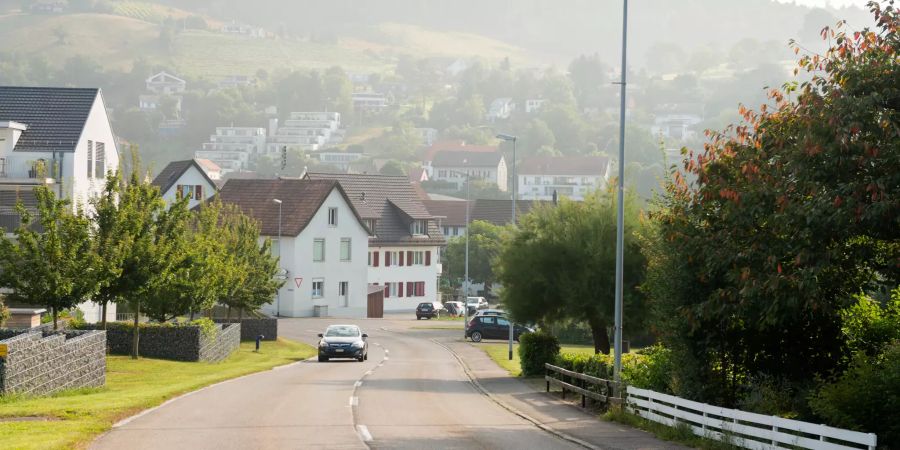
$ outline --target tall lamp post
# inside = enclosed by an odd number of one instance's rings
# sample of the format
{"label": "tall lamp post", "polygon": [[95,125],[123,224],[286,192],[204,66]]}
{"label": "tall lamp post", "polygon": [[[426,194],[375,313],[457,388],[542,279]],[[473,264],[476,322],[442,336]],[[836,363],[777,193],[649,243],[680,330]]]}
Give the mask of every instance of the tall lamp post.
{"label": "tall lamp post", "polygon": [[[278,228],[278,246],[279,266],[281,266],[283,262],[281,259],[282,257],[282,248],[281,244],[282,238],[282,201],[276,198],[272,201],[277,204],[279,209]],[[277,293],[276,308],[276,317],[280,317],[280,293],[281,289],[279,288]]]}
{"label": "tall lamp post", "polygon": [[623,280],[624,216],[624,201],[625,125],[626,93],[626,77],[627,19],[628,0],[623,0],[623,27],[620,96],[620,115],[619,152],[617,190],[617,231],[616,254],[615,303],[614,354],[614,380],[618,394],[618,384],[621,378],[622,350],[623,304]]}
{"label": "tall lamp post", "polygon": [[[516,213],[517,201],[517,179],[516,166],[517,162],[516,158],[517,136],[515,136],[504,134],[498,134],[496,137],[508,142],[512,140],[513,146],[512,171],[512,212],[511,223],[515,228],[517,221]],[[509,318],[506,319],[509,321],[508,344],[508,358],[511,362],[513,358],[514,325]]]}
{"label": "tall lamp post", "polygon": [[[469,258],[470,206],[470,193],[469,186],[470,176],[468,168],[464,174],[466,181],[466,210],[465,221],[466,225],[465,240],[465,252],[464,275],[464,290],[463,313],[463,324],[464,334],[463,339],[465,340],[467,336],[467,328],[468,310],[467,301],[469,290]],[[463,175],[463,173],[451,170],[450,172],[460,175]],[[467,160],[463,160],[463,164],[467,166]]]}

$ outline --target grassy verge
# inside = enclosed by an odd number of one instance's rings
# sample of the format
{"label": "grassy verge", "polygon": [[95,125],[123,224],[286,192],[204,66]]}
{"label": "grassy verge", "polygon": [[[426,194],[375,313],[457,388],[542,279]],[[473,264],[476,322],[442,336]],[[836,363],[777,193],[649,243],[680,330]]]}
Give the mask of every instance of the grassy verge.
{"label": "grassy verge", "polygon": [[610,408],[602,417],[606,420],[617,422],[646,431],[654,435],[660,439],[681,444],[690,447],[705,450],[730,450],[742,448],[727,442],[723,442],[711,439],[704,438],[694,434],[690,427],[683,423],[676,427],[672,427],[659,423],[650,421],[636,415],[627,412],[619,408]]}
{"label": "grassy verge", "polygon": [[[151,359],[132,360],[128,357],[112,356],[107,358],[107,382],[104,388],[72,390],[47,397],[0,397],[0,447],[17,449],[46,448],[85,448],[93,438],[109,429],[117,421],[159,404],[170,398],[225,380],[305,359],[315,354],[316,349],[304,344],[281,339],[273,343],[263,343],[260,353],[253,352],[254,342],[241,343],[241,348],[226,360],[215,364],[180,362]],[[15,421],[9,420],[23,417],[38,418],[43,420]]]}
{"label": "grassy verge", "polygon": [[[508,343],[486,343],[478,344],[472,343],[483,350],[499,365],[506,370],[513,376],[521,376],[521,369],[518,352],[518,343],[513,343],[513,360],[508,359]],[[561,346],[561,353],[577,353],[594,354],[593,348],[589,346]]]}

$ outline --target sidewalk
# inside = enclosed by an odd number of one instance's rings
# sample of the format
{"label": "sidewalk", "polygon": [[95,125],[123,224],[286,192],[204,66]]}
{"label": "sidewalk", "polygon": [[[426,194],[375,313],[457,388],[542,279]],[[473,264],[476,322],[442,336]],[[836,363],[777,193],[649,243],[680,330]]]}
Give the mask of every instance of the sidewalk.
{"label": "sidewalk", "polygon": [[688,448],[674,443],[663,441],[646,432],[620,424],[601,420],[593,415],[544,392],[538,391],[521,380],[510,376],[507,371],[501,368],[480,349],[462,341],[441,341],[441,343],[457,355],[467,368],[470,377],[488,394],[503,406],[557,434],[565,439],[575,441],[589,448],[619,450],[687,449]]}

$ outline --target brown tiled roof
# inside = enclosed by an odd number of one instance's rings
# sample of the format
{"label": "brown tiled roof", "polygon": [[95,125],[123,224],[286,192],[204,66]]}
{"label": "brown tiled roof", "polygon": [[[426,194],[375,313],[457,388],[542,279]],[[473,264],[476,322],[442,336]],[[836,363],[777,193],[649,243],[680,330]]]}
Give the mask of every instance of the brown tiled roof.
{"label": "brown tiled roof", "polygon": [[337,181],[330,180],[282,179],[230,179],[218,194],[223,203],[235,204],[246,214],[260,222],[261,234],[267,236],[278,236],[279,205],[272,200],[277,199],[282,201],[282,217],[281,222],[282,236],[297,236],[303,231],[332,191],[337,188],[347,201],[358,220],[362,220],[346,193]]}
{"label": "brown tiled roof", "polygon": [[580,157],[534,157],[524,159],[517,170],[518,175],[555,175],[564,176],[568,175],[573,176],[606,176],[610,160],[606,157],[598,156],[582,156]]}
{"label": "brown tiled roof", "polygon": [[190,159],[192,160],[176,161],[170,162],[157,176],[152,183],[160,188],[161,193],[166,193],[188,169],[193,165],[199,171],[209,184],[215,187],[220,186],[210,178],[206,171],[196,159]]}
{"label": "brown tiled roof", "polygon": [[[470,221],[478,220],[485,221],[498,225],[505,225],[510,223],[512,214],[512,209],[511,200],[497,200],[479,199],[474,201],[470,215]],[[516,203],[517,221],[522,216],[528,214],[533,207],[538,204],[543,203],[549,204],[551,202],[527,200],[518,200]]]}
{"label": "brown tiled roof", "polygon": [[466,205],[469,203],[465,201],[439,200],[424,200],[423,202],[430,213],[435,216],[444,217],[439,220],[442,226],[466,226]]}
{"label": "brown tiled roof", "polygon": [[440,151],[435,156],[432,165],[436,167],[460,167],[464,166],[471,167],[485,167],[496,168],[504,156],[498,152],[466,152]]}
{"label": "brown tiled roof", "polygon": [[428,237],[412,237],[409,228],[409,218],[418,219],[429,219],[433,217],[424,206],[406,176],[396,176],[365,174],[346,174],[306,173],[309,180],[334,180],[339,182],[356,208],[366,218],[376,219],[375,237],[370,239],[370,244],[383,245],[444,245],[445,241],[434,220],[429,221]]}
{"label": "brown tiled roof", "polygon": [[462,140],[447,140],[445,141],[439,141],[435,142],[429,147],[424,148],[420,153],[420,159],[427,162],[432,161],[437,153],[443,151],[460,152],[458,151],[481,152],[485,152],[489,153],[498,151],[498,146],[478,145],[468,145]]}

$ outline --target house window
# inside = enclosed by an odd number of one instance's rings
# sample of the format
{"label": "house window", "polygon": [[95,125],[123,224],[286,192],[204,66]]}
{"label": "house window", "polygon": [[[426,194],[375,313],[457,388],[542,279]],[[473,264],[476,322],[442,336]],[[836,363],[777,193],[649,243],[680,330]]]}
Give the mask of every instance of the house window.
{"label": "house window", "polygon": [[338,209],[336,208],[329,208],[328,213],[328,225],[331,226],[337,226],[337,221]]}
{"label": "house window", "polygon": [[351,238],[342,238],[340,244],[340,261],[351,261]]}
{"label": "house window", "polygon": [[95,142],[94,163],[95,163],[94,174],[95,178],[105,178],[106,173],[105,164],[105,144],[101,142]]}
{"label": "house window", "polygon": [[317,279],[313,279],[312,284],[312,298],[322,298],[324,295],[324,279],[319,278]]}
{"label": "house window", "polygon": [[399,283],[395,282],[391,282],[387,283],[388,288],[387,291],[387,296],[390,297],[398,297],[399,295]]}
{"label": "house window", "polygon": [[313,262],[325,262],[325,239],[314,239],[313,258]]}
{"label": "house window", "polygon": [[93,156],[93,141],[89,140],[87,142],[87,179],[93,178],[93,171],[94,167]]}
{"label": "house window", "polygon": [[372,267],[373,263],[373,257],[372,252],[368,252],[368,261],[367,263],[369,267]]}
{"label": "house window", "polygon": [[195,198],[195,193],[196,185],[177,185],[176,190],[176,198],[179,199],[185,198],[191,199]]}
{"label": "house window", "polygon": [[424,251],[415,251],[410,253],[412,253],[412,260],[410,265],[424,265],[425,260]]}
{"label": "house window", "polygon": [[343,282],[339,282],[338,294],[342,301],[342,307],[348,307],[349,299],[349,282],[345,281],[341,281]]}
{"label": "house window", "polygon": [[203,193],[202,195],[203,190],[203,186],[201,185],[195,185],[194,190],[194,199],[197,200],[203,200]]}
{"label": "house window", "polygon": [[427,220],[414,220],[410,226],[410,230],[411,234],[416,235],[427,235]]}
{"label": "house window", "polygon": [[385,267],[395,267],[400,265],[400,252],[396,251],[385,251]]}

